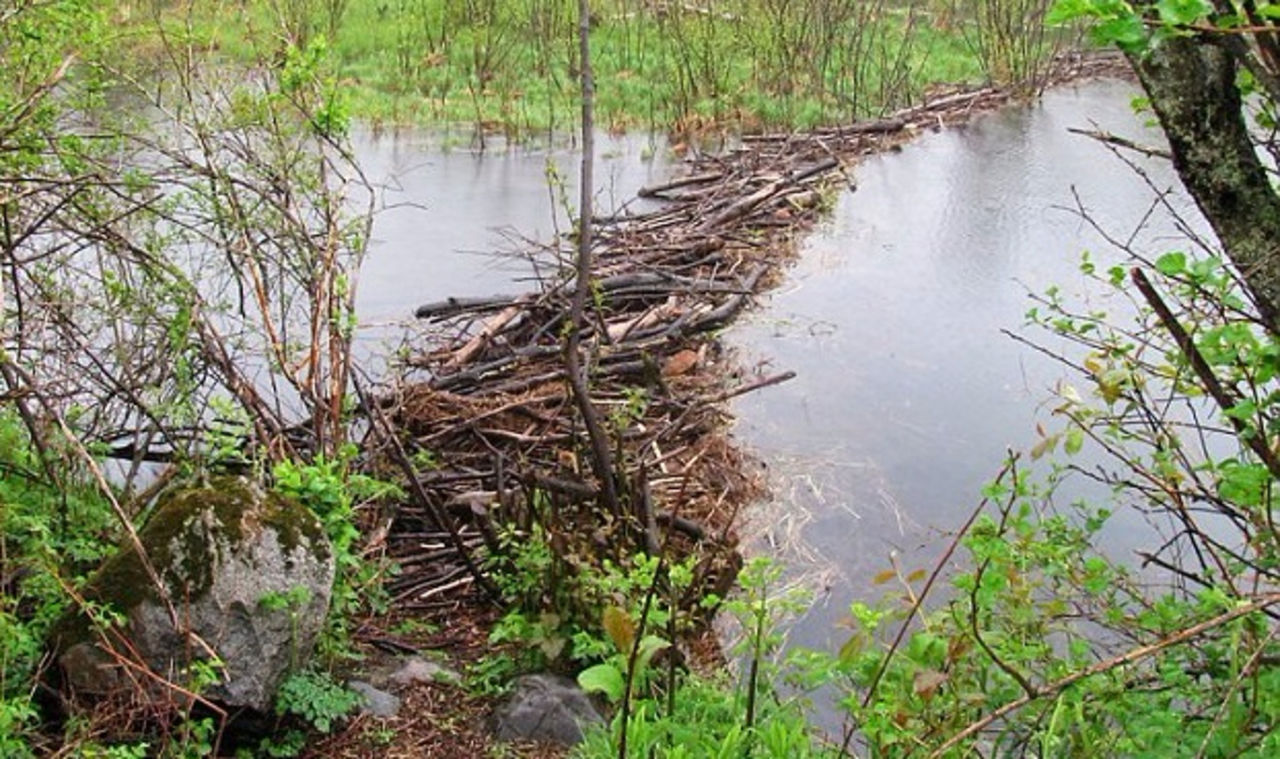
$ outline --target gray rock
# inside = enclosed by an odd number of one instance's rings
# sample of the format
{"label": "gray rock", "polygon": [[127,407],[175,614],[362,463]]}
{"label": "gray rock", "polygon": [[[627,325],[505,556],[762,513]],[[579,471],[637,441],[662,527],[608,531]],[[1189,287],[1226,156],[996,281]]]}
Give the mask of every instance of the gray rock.
{"label": "gray rock", "polygon": [[461,683],[461,676],[456,671],[418,656],[414,656],[405,661],[402,665],[389,676],[389,683],[399,687],[407,687],[421,683],[436,683],[457,684]]}
{"label": "gray rock", "polygon": [[518,678],[510,698],[495,713],[495,736],[501,740],[522,740],[549,741],[572,746],[583,739],[583,727],[605,721],[582,690],[571,680],[551,674],[538,674]]}
{"label": "gray rock", "polygon": [[[216,655],[221,662],[217,681],[204,687],[201,694],[228,707],[270,710],[276,689],[288,670],[309,657],[328,610],[335,562],[321,523],[308,509],[277,495],[264,493],[242,479],[220,478],[205,487],[182,490],[166,496],[138,535],[172,605],[165,604],[135,550],[128,544],[97,571],[85,589],[86,599],[114,610],[125,622],[100,634],[82,613],[72,613],[55,624],[48,643],[59,665],[60,685],[72,697],[138,696],[136,682],[149,683],[153,698],[181,697],[153,679],[123,669],[119,658],[135,656],[168,681],[190,687],[192,663]],[[176,627],[170,609],[179,617]]]}
{"label": "gray rock", "polygon": [[360,709],[361,713],[380,718],[391,718],[397,716],[402,703],[400,698],[388,692],[381,690],[366,682],[358,680],[352,680],[347,683],[347,687],[362,696],[364,701]]}

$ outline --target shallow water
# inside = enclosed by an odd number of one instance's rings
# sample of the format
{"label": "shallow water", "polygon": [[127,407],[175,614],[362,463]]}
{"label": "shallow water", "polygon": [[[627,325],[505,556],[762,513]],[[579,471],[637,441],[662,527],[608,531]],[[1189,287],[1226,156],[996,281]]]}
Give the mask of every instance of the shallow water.
{"label": "shallow water", "polygon": [[[893,586],[876,587],[871,578],[897,561],[903,573],[929,567],[979,500],[980,487],[998,472],[1008,448],[1027,450],[1035,443],[1038,422],[1051,432],[1064,426],[1049,413],[1050,390],[1068,371],[1060,364],[1000,333],[1005,328],[1054,346],[1048,334],[1023,326],[1032,293],[1053,285],[1096,306],[1125,312],[1124,300],[1107,296],[1078,272],[1082,251],[1091,251],[1100,271],[1124,258],[1081,216],[1074,193],[1096,223],[1150,254],[1175,246],[1176,228],[1167,212],[1150,213],[1156,189],[1181,188],[1171,168],[1157,160],[1140,161],[1151,185],[1095,141],[1068,132],[1068,127],[1100,128],[1158,147],[1163,138],[1131,113],[1132,84],[1105,82],[1051,92],[1037,106],[1004,110],[962,128],[924,136],[898,153],[873,158],[856,168],[857,191],[842,196],[831,221],[812,236],[780,289],[726,335],[746,365],[798,372],[795,381],[735,401],[736,437],[766,465],[773,501],[758,510],[757,549],[781,553],[792,564],[812,571],[808,583],[822,591],[818,602],[793,633],[793,641],[809,645],[836,645],[849,633],[838,626],[853,598],[874,599]],[[1137,516],[1119,513],[1108,528],[1105,549],[1122,558],[1151,531]],[[1179,194],[1171,199],[1176,208],[1202,225],[1190,202]],[[1062,495],[1099,496],[1098,489],[1076,484]]]}

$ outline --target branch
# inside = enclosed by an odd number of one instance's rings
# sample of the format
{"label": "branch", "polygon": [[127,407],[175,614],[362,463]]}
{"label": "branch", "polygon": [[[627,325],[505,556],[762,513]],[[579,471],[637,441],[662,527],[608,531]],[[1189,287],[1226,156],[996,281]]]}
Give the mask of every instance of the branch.
{"label": "branch", "polygon": [[1226,415],[1239,436],[1266,466],[1273,479],[1280,480],[1280,462],[1259,434],[1249,434],[1243,421],[1227,413],[1239,403],[1232,392],[1222,385],[1190,336],[1179,322],[1142,271],[1135,267],[1130,272],[1132,280],[1171,335],[1208,392]]}
{"label": "branch", "polygon": [[[889,664],[905,637],[906,632],[937,579],[964,537],[969,531],[979,515],[986,507],[991,499],[985,496],[961,527],[936,564],[919,595],[901,624],[893,642],[870,683],[862,704],[864,709],[869,705],[882,678]],[[995,482],[999,483],[1013,468],[1018,458],[1015,453],[997,475]]]}
{"label": "branch", "polygon": [[604,429],[590,396],[581,357],[581,333],[588,292],[591,286],[593,227],[593,178],[594,148],[593,99],[594,85],[590,61],[590,46],[589,42],[590,16],[587,0],[579,0],[579,41],[582,111],[582,150],[576,271],[576,279],[569,317],[569,330],[565,346],[566,368],[575,403],[581,413],[592,450],[591,463],[595,476],[599,480],[606,505],[615,517],[622,514],[613,470],[613,459]]}
{"label": "branch", "polygon": [[942,756],[961,742],[973,736],[994,722],[1021,708],[1037,698],[1055,695],[1083,679],[1145,659],[1173,646],[1186,642],[1216,628],[1248,615],[1265,609],[1280,602],[1280,593],[1271,593],[1256,598],[1236,608],[1174,634],[1157,642],[1135,648],[1121,655],[1099,662],[1092,666],[1063,677],[1039,689],[1035,695],[1025,695],[1000,707],[953,736],[929,755],[929,759],[935,759]]}

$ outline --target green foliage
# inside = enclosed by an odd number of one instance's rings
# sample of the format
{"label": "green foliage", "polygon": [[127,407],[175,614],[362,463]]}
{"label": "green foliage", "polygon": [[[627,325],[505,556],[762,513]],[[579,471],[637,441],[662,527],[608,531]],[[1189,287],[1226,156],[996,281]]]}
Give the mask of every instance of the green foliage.
{"label": "green foliage", "polygon": [[330,654],[346,653],[349,647],[348,628],[354,615],[363,609],[384,610],[387,602],[380,580],[384,568],[361,557],[357,543],[361,535],[356,522],[356,504],[391,497],[399,492],[396,486],[354,471],[351,464],[356,454],[355,446],[346,446],[335,459],[318,458],[308,465],[284,460],[273,469],[275,487],[280,493],[295,499],[315,514],[324,527],[334,553],[336,569],[330,612],[321,646]]}
{"label": "green foliage", "polygon": [[[722,677],[689,676],[680,686],[673,701],[674,709],[669,712],[660,700],[644,699],[636,701],[628,727],[628,756],[668,759],[696,759],[702,757],[734,757],[749,756],[785,759],[835,755],[818,747],[811,726],[798,702],[764,703],[758,723],[751,729],[744,728],[741,696],[733,683]],[[618,756],[616,719],[614,725],[589,731],[584,742],[572,755],[581,759],[612,759]]]}
{"label": "green foliage", "polygon": [[279,75],[281,96],[292,99],[300,111],[308,114],[310,126],[318,136],[330,139],[346,136],[350,126],[350,116],[346,99],[335,75],[329,71],[329,52],[324,37],[312,38],[303,48],[291,45],[285,51],[285,59]]}
{"label": "green foliage", "polygon": [[508,691],[513,680],[524,670],[508,653],[499,652],[487,654],[470,666],[466,672],[465,685],[473,692],[481,695],[494,696],[502,695]]}
{"label": "green foliage", "polygon": [[116,744],[108,746],[101,746],[95,743],[89,743],[78,746],[73,756],[77,759],[144,759],[149,755],[150,745],[144,742],[125,744]]}
{"label": "green foliage", "polygon": [[[614,127],[698,127],[712,121],[747,126],[805,126],[885,112],[917,98],[928,82],[976,79],[983,73],[982,57],[964,37],[980,21],[971,13],[876,1],[820,0],[781,3],[770,0],[726,0],[711,7],[634,5],[623,0],[611,0],[593,8],[592,43],[600,121]],[[351,95],[351,112],[377,121],[453,123],[466,122],[519,134],[568,129],[577,119],[576,6],[572,0],[349,0],[339,15],[318,4],[293,3],[285,28],[309,30],[288,33],[288,47],[300,50],[322,43],[337,63],[340,80]],[[217,48],[236,62],[256,61],[261,40],[282,26],[276,0],[258,0],[241,4],[201,6],[171,21],[174,28],[193,18],[197,44]],[[1021,30],[1030,35],[1036,27],[1026,23]],[[935,14],[956,26],[936,23]]]}
{"label": "green foliage", "polygon": [[[1127,52],[1138,53],[1171,37],[1195,34],[1194,26],[1216,27],[1226,33],[1234,27],[1247,26],[1247,18],[1243,15],[1216,12],[1214,6],[1205,0],[1157,0],[1146,2],[1129,2],[1125,0],[1057,0],[1047,18],[1049,24],[1060,24],[1086,20],[1091,21],[1090,32],[1095,42],[1109,45],[1113,44]],[[1269,18],[1276,6],[1265,2],[1256,12],[1264,18]]]}
{"label": "green foliage", "polygon": [[186,719],[181,722],[170,745],[162,755],[174,759],[198,759],[214,756],[217,727],[213,719],[205,718],[202,719]]}
{"label": "green foliage", "polygon": [[[764,558],[750,560],[740,575],[742,593],[724,604],[745,634],[730,652],[743,671],[735,682],[726,676],[710,677],[680,673],[675,682],[666,682],[649,671],[650,658],[669,644],[655,635],[641,639],[632,680],[634,691],[626,725],[628,756],[673,758],[758,756],[763,757],[809,757],[829,754],[819,745],[803,699],[784,698],[776,686],[783,672],[773,661],[783,641],[782,624],[808,605],[806,593],[780,589],[780,567]],[[616,703],[626,690],[626,671],[636,632],[635,622],[617,611],[603,623],[618,650],[614,658],[581,672],[578,683],[588,690],[599,690]],[[588,758],[618,757],[623,715],[619,711],[610,727],[592,730],[573,756]]]}
{"label": "green foliage", "polygon": [[671,647],[672,643],[657,635],[648,634],[637,639],[639,628],[638,623],[619,607],[611,606],[605,609],[602,618],[602,626],[616,650],[601,663],[584,669],[578,674],[577,681],[585,692],[602,692],[614,705],[621,701],[629,686],[634,691],[647,689],[650,673],[649,666],[655,655]]}
{"label": "green foliage", "polygon": [[666,589],[656,595],[649,608],[646,625],[651,631],[688,630],[688,615],[675,609],[671,601],[688,590],[693,580],[693,557],[666,570],[659,577],[660,561],[657,556],[637,555],[621,566],[608,559],[601,561],[567,552],[556,552],[543,529],[535,525],[526,535],[511,527],[500,535],[503,553],[490,559],[491,575],[512,607],[494,627],[489,638],[494,643],[519,643],[517,667],[526,671],[568,661],[586,665],[610,660],[616,666],[622,647],[619,626],[638,624],[650,588],[657,583]]}
{"label": "green foliage", "polygon": [[329,734],[339,721],[354,710],[360,703],[361,695],[340,685],[325,671],[305,670],[291,675],[281,685],[276,696],[276,711],[280,716],[291,715],[301,718],[307,726],[323,734]]}
{"label": "green foliage", "polygon": [[[1009,698],[1027,687],[1008,674],[1017,671],[1039,692],[1051,678],[1081,671],[1119,648],[1149,652],[1138,660],[1106,668],[1029,702],[1017,719],[1028,724],[1009,738],[1067,753],[1104,745],[1116,755],[1171,756],[1267,756],[1277,748],[1272,732],[1278,701],[1274,620],[1260,612],[1232,615],[1273,590],[1279,537],[1272,523],[1275,475],[1268,462],[1275,447],[1280,398],[1277,370],[1280,339],[1253,316],[1232,272],[1215,256],[1175,249],[1150,261],[1153,288],[1138,311],[1136,326],[1118,326],[1104,312],[1076,312],[1055,293],[1048,293],[1028,317],[1085,350],[1080,365],[1093,393],[1063,384],[1057,411],[1069,432],[1124,464],[1112,481],[1121,505],[1169,516],[1179,528],[1172,539],[1144,554],[1161,573],[1149,569],[1139,578],[1097,556],[1096,533],[1109,514],[1082,512],[1072,521],[1011,506],[998,525],[980,524],[969,537],[970,548],[989,574],[961,574],[957,587],[994,615],[967,624],[992,631],[983,638],[993,662],[1004,664]],[[1118,267],[1101,275],[1087,258],[1081,269],[1104,285],[1125,293],[1130,276]],[[1034,613],[1040,626],[1016,627],[1025,612]],[[1170,333],[1171,324],[1187,335],[1184,343]],[[1204,630],[1183,640],[1177,637],[1199,626]],[[1033,650],[1033,635],[1049,643]],[[1150,307],[1155,298],[1165,315]]]}
{"label": "green foliage", "polygon": [[63,482],[48,482],[20,419],[11,411],[0,408],[0,576],[6,579],[0,598],[0,755],[18,757],[33,755],[32,740],[39,721],[32,699],[32,681],[43,657],[45,632],[63,614],[70,602],[63,584],[77,585],[99,560],[114,550],[117,534],[109,506],[68,467]]}

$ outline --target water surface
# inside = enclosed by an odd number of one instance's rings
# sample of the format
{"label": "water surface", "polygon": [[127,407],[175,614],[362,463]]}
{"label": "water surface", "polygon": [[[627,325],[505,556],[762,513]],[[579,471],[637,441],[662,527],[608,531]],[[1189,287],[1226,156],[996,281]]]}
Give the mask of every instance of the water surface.
{"label": "water surface", "polygon": [[[528,240],[546,242],[570,226],[563,201],[576,213],[580,151],[566,147],[547,149],[492,147],[484,151],[441,148],[439,135],[411,130],[400,132],[358,134],[354,140],[355,153],[370,180],[381,188],[381,209],[375,219],[369,252],[362,270],[357,310],[363,325],[406,319],[418,305],[448,297],[523,292],[533,288],[534,268],[525,257],[513,254]],[[614,213],[635,196],[641,186],[666,178],[671,171],[665,140],[658,137],[598,135],[595,174],[597,213]]]}
{"label": "water surface", "polygon": [[[1057,284],[1068,298],[1125,313],[1130,307],[1080,275],[1081,252],[1091,251],[1100,271],[1124,258],[1082,217],[1076,198],[1096,223],[1150,254],[1181,245],[1169,214],[1151,210],[1156,191],[1181,187],[1171,168],[1157,160],[1139,161],[1151,185],[1095,141],[1069,132],[1068,127],[1101,128],[1150,145],[1162,145],[1160,134],[1131,113],[1132,85],[1106,81],[1048,93],[1039,104],[982,117],[968,127],[924,136],[898,153],[874,157],[856,168],[857,191],[843,195],[830,222],[811,238],[780,289],[727,335],[746,364],[798,371],[795,381],[735,401],[736,435],[767,467],[774,498],[759,511],[764,547],[826,572],[818,584],[830,590],[793,633],[799,642],[826,647],[848,635],[837,626],[853,598],[873,598],[886,591],[870,579],[897,560],[904,573],[930,565],[979,500],[980,487],[995,476],[1008,448],[1027,450],[1036,440],[1037,423],[1052,432],[1064,426],[1050,414],[1050,390],[1069,370],[1000,333],[1004,327],[1061,348],[1036,328],[1023,328],[1032,293]],[[1133,514],[1115,516],[1107,538],[1108,550],[1122,554],[1151,531]],[[1199,217],[1180,193],[1172,203],[1193,218]],[[1069,495],[1102,495],[1080,484]],[[1084,388],[1081,377],[1065,377]]]}

